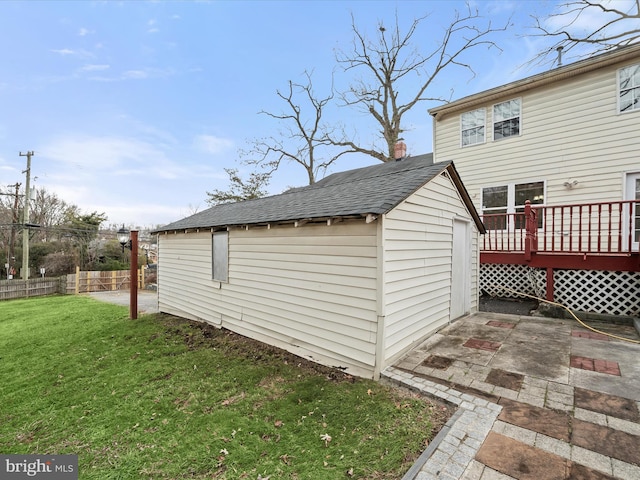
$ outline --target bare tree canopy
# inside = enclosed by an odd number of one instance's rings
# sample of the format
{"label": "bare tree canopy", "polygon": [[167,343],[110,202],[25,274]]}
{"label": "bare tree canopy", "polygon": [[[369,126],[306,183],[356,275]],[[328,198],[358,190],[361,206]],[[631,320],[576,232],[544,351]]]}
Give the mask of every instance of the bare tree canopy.
{"label": "bare tree canopy", "polygon": [[352,73],[358,77],[341,96],[344,105],[357,108],[374,119],[383,142],[376,142],[372,145],[363,145],[343,131],[340,139],[332,138],[334,145],[348,148],[352,151],[369,155],[381,161],[394,161],[394,146],[401,138],[404,131],[403,116],[419,103],[428,101],[445,102],[449,100],[432,93],[429,88],[443,71],[452,67],[460,67],[475,75],[472,67],[467,61],[471,50],[479,48],[498,48],[492,39],[492,34],[506,29],[507,25],[495,29],[488,20],[481,27],[482,17],[467,5],[467,11],[463,14],[456,11],[453,21],[445,28],[441,39],[436,46],[430,48],[423,44],[416,46],[414,37],[428,16],[415,19],[405,33],[401,30],[397,15],[393,26],[389,28],[382,23],[378,24],[378,32],[375,40],[370,40],[357,26],[352,15],[353,45],[351,51],[336,51],[336,60],[345,71]]}
{"label": "bare tree canopy", "polygon": [[245,156],[256,157],[244,162],[249,165],[259,165],[273,171],[279,169],[283,161],[301,165],[305,170],[310,184],[323,177],[328,167],[347,152],[343,150],[338,152],[327,139],[329,128],[321,122],[326,106],[335,98],[333,93],[323,97],[317,96],[314,91],[311,73],[304,71],[306,82],[301,84],[289,80],[288,89],[283,92],[277,89],[276,94],[285,104],[283,112],[279,113],[264,111],[258,112],[278,121],[280,128],[278,135],[255,140],[250,151],[244,153]]}
{"label": "bare tree canopy", "polygon": [[209,205],[215,205],[253,199],[263,197],[267,195],[266,188],[270,179],[271,172],[252,172],[247,180],[243,180],[236,169],[224,168],[229,178],[230,185],[228,190],[221,190],[217,189],[211,192],[206,192],[209,198],[206,200]]}
{"label": "bare tree canopy", "polygon": [[590,56],[609,50],[629,45],[640,41],[640,0],[575,0],[558,5],[558,12],[542,18],[533,16],[534,26],[537,33],[532,36],[553,38],[552,45],[536,56],[530,63],[540,65],[555,63],[559,57],[556,53],[559,48],[563,54],[571,53],[574,59]]}

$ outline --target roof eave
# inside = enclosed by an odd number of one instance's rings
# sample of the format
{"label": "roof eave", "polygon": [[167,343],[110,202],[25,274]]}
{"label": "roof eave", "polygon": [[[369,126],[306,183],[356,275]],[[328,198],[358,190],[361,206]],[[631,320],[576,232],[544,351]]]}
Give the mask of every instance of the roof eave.
{"label": "roof eave", "polygon": [[458,190],[467,209],[471,215],[475,224],[478,229],[479,233],[484,234],[486,233],[486,229],[475,206],[452,161],[447,167],[447,170],[454,184]]}
{"label": "roof eave", "polygon": [[241,223],[225,224],[205,226],[193,226],[177,227],[166,229],[162,228],[152,231],[151,234],[186,233],[192,232],[209,231],[213,232],[223,230],[239,229],[262,228],[269,228],[277,226],[291,225],[295,227],[300,227],[309,224],[318,224],[325,223],[329,226],[346,220],[357,220],[362,219],[369,223],[381,214],[378,212],[365,212],[367,213],[313,217],[303,217],[295,219],[290,219],[269,221],[248,223]]}
{"label": "roof eave", "polygon": [[583,60],[520,80],[468,96],[456,101],[430,109],[428,111],[438,122],[447,116],[462,111],[467,111],[486,103],[508,96],[514,96],[531,89],[540,87],[625,61],[636,58],[640,55],[640,45],[633,45],[591,58]]}

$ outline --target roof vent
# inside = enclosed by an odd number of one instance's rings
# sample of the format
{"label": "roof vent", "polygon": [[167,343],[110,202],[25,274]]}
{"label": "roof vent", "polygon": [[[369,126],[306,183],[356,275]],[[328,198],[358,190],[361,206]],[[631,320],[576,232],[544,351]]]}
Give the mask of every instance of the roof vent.
{"label": "roof vent", "polygon": [[562,54],[563,46],[561,45],[556,48],[557,52],[557,61],[558,67],[561,67],[562,65]]}
{"label": "roof vent", "polygon": [[406,157],[407,147],[405,143],[401,141],[400,141],[395,144],[394,151],[394,157],[396,161],[399,161]]}

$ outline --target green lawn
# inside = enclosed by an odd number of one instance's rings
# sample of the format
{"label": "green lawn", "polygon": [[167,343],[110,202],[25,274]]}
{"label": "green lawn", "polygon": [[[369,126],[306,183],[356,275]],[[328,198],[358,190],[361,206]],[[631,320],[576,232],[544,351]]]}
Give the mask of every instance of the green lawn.
{"label": "green lawn", "polygon": [[209,326],[166,315],[146,315],[134,321],[128,319],[128,309],[78,296],[63,296],[0,302],[0,452],[4,454],[78,454],[81,479],[149,479],[153,478],[226,479],[336,479],[341,478],[400,479],[446,419],[445,408],[410,393],[312,364],[285,352]]}

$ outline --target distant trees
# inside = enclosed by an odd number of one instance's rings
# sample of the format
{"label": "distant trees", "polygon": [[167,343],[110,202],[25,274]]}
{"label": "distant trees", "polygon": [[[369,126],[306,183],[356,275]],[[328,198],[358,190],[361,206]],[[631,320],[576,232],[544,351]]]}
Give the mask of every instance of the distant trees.
{"label": "distant trees", "polygon": [[[40,267],[45,267],[47,275],[59,275],[70,273],[78,266],[84,269],[100,269],[107,267],[127,268],[116,239],[109,241],[98,241],[98,234],[100,227],[106,220],[106,214],[97,212],[84,213],[75,205],[67,203],[55,194],[40,187],[32,192],[30,204],[30,223],[38,226],[29,228],[29,238],[30,248],[29,263],[32,271],[38,271]],[[24,196],[13,187],[0,192],[0,277],[6,278],[6,271],[4,265],[8,263],[18,271],[22,261],[22,216]]]}
{"label": "distant trees", "polygon": [[577,0],[559,4],[556,12],[544,17],[532,16],[534,23],[534,27],[537,32],[534,36],[552,38],[551,46],[538,54],[530,63],[539,64],[552,63],[557,57],[555,53],[560,47],[565,54],[573,51],[574,57],[581,57],[594,55],[605,51],[635,43],[640,41],[640,0],[623,1],[601,0]]}
{"label": "distant trees", "polygon": [[97,255],[89,256],[90,252],[89,247],[92,241],[96,239],[100,225],[108,219],[104,213],[93,212],[88,214],[82,214],[75,211],[71,212],[67,212],[63,226],[70,241],[75,245],[79,258],[79,262],[82,267],[96,262]]}
{"label": "distant trees", "polygon": [[247,180],[241,177],[237,169],[225,168],[225,171],[229,177],[229,186],[228,190],[222,190],[216,189],[211,192],[207,192],[208,198],[206,201],[210,205],[215,205],[253,199],[262,197],[267,194],[266,189],[270,178],[271,172],[252,172]]}

